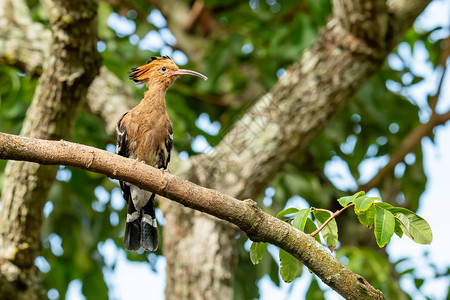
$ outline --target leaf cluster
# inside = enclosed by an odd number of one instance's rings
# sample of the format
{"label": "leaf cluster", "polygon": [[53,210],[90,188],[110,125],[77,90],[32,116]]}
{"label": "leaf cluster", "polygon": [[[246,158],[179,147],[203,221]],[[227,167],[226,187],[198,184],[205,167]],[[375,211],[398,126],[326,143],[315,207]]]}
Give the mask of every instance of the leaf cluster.
{"label": "leaf cluster", "polygon": [[[319,230],[324,242],[332,252],[336,248],[338,240],[338,229],[335,217],[344,210],[353,206],[356,215],[361,224],[370,228],[374,227],[374,232],[378,246],[383,248],[390,240],[394,233],[401,238],[404,234],[417,243],[425,245],[430,244],[432,240],[432,233],[429,224],[422,218],[413,212],[407,209],[399,207],[395,207],[387,203],[378,201],[380,197],[371,197],[365,196],[365,192],[361,191],[351,196],[345,196],[338,199],[339,204],[344,208],[334,214],[327,210],[314,208],[298,209],[293,207],[285,209],[278,213],[276,217],[289,223],[297,229],[313,236],[317,242],[321,242],[319,235],[317,234]],[[280,274],[284,281],[289,282],[296,278],[298,267],[298,260],[282,249],[279,250],[280,268]],[[258,264],[264,256],[268,244],[263,242],[253,242],[250,248],[250,258],[253,264]],[[309,217],[312,212],[315,221]]]}
{"label": "leaf cluster", "polygon": [[404,234],[417,243],[425,245],[430,244],[432,240],[432,233],[429,224],[422,218],[410,210],[400,207],[396,207],[384,202],[374,202],[381,199],[377,197],[366,197],[363,191],[350,196],[344,197],[338,199],[339,203],[344,207],[354,204],[354,210],[359,219],[360,223],[370,228],[374,227],[374,231],[377,243],[379,247],[384,247],[390,240],[394,233],[401,238]]}

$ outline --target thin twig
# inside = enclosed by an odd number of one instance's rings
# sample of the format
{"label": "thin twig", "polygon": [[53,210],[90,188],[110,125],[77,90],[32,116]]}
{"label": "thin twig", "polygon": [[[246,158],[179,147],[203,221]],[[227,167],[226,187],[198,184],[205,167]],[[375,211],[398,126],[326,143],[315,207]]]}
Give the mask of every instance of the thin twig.
{"label": "thin twig", "polygon": [[331,211],[324,209],[322,209],[312,208],[312,211],[325,211],[331,214],[330,215],[330,216],[318,229],[311,233],[309,235],[313,237],[322,230],[323,230],[324,227],[327,226],[330,221],[341,214],[343,211],[350,207],[354,205],[354,203],[350,203],[352,204],[349,204],[343,208],[333,213]]}
{"label": "thin twig", "polygon": [[333,212],[327,209],[317,208],[313,207],[312,206],[311,211],[323,211],[329,213],[331,216],[333,213]]}
{"label": "thin twig", "polygon": [[443,67],[443,71],[439,83],[438,89],[431,101],[430,106],[432,113],[428,122],[421,124],[412,130],[405,138],[397,149],[392,154],[388,163],[384,167],[380,169],[374,177],[365,184],[359,186],[356,190],[363,190],[368,191],[380,184],[383,179],[389,174],[391,174],[397,164],[403,161],[407,154],[413,152],[415,148],[419,145],[423,137],[429,136],[435,127],[446,123],[450,118],[450,111],[442,114],[437,113],[435,109],[437,105],[441,92],[447,68],[446,61],[450,54],[450,35],[446,41],[446,45],[444,47],[441,59],[441,63]]}

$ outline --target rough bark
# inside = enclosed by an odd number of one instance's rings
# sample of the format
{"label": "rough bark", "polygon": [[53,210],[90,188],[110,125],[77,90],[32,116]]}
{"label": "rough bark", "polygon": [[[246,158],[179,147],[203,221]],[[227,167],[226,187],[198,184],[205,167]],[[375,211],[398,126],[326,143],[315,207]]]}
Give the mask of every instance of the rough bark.
{"label": "rough bark", "polygon": [[90,87],[89,87],[86,104],[89,110],[100,119],[105,126],[106,132],[115,136],[117,123],[121,116],[126,112],[133,108],[137,104],[137,100],[133,96],[131,88],[121,81],[118,77],[103,66],[100,70],[100,74],[95,79]]}
{"label": "rough bark", "polygon": [[[86,0],[72,1],[54,1],[48,4],[51,32],[50,54],[43,66],[43,72],[22,128],[21,135],[49,139],[69,138],[81,101],[86,97],[88,87],[98,73],[99,57],[96,47],[97,35],[97,2]],[[2,208],[0,215],[0,273],[0,294],[11,299],[43,299],[42,286],[36,284],[36,271],[34,261],[40,250],[40,230],[43,220],[43,207],[57,170],[56,166],[46,166],[23,162],[9,162],[5,168],[4,187],[1,198]],[[13,8],[15,1],[10,1]]]}
{"label": "rough bark", "polygon": [[44,29],[43,25],[39,23],[33,23],[29,15],[29,10],[24,1],[1,0],[0,5],[0,64],[9,65],[16,67],[24,72],[33,75],[39,75],[42,73],[43,63],[47,55],[51,34],[49,30]]}
{"label": "rough bark", "polygon": [[[17,136],[0,133],[0,159],[6,159],[25,160],[45,164],[61,164],[91,171],[102,173],[110,177],[131,183],[139,187],[169,198],[183,205],[209,214],[236,225],[255,241],[269,242],[285,250],[298,259],[327,284],[345,298],[350,299],[384,299],[382,293],[374,288],[362,277],[353,273],[341,263],[326,249],[312,237],[296,229],[288,223],[263,212],[252,199],[242,201],[211,189],[205,188],[132,159],[125,158],[96,148],[63,141],[50,141]],[[203,294],[204,299],[210,299],[208,294]],[[204,256],[206,251],[194,254]],[[188,289],[192,289],[191,285],[186,287]],[[190,260],[197,260],[194,256]]]}
{"label": "rough bark", "polygon": [[[430,1],[411,1],[381,1],[335,1],[333,16],[318,39],[288,71],[286,75],[245,114],[232,131],[227,134],[222,142],[207,154],[192,158],[184,176],[197,183],[239,198],[253,198],[261,192],[285,164],[307,147],[309,143],[323,128],[340,106],[344,105],[382,64],[387,55],[400,39],[404,32]],[[165,203],[162,207],[166,217],[164,253],[168,262],[166,272],[167,276],[166,299],[186,298],[203,299],[206,294],[211,298],[231,299],[233,292],[232,278],[236,253],[235,249],[234,229],[212,218],[180,208],[172,203]],[[204,288],[197,283],[198,276],[208,277],[211,283],[222,283],[218,289]],[[221,249],[216,255],[202,255],[193,259],[184,259],[205,251],[200,249]],[[197,276],[185,276],[181,274],[193,274]],[[194,245],[193,250],[185,245]],[[192,289],[181,288],[188,286]]]}
{"label": "rough bark", "polygon": [[185,1],[171,0],[167,0],[165,1],[158,1],[157,6],[159,10],[163,13],[168,22],[168,26],[177,39],[177,45],[186,53],[189,58],[193,60],[200,69],[202,69],[204,54],[208,47],[208,41],[201,37],[190,34],[185,30],[187,22],[188,21],[191,9]]}
{"label": "rough bark", "polygon": [[[52,32],[41,24],[31,20],[31,14],[24,0],[0,0],[0,64],[12,66],[17,68],[21,71],[32,76],[39,76],[42,74],[43,64],[49,53],[49,46]],[[106,130],[109,134],[114,135],[117,122],[121,115],[132,108],[138,102],[134,98],[131,88],[123,82],[115,75],[104,67],[102,67],[99,74],[89,88],[86,102],[88,109],[100,119],[105,124]]]}

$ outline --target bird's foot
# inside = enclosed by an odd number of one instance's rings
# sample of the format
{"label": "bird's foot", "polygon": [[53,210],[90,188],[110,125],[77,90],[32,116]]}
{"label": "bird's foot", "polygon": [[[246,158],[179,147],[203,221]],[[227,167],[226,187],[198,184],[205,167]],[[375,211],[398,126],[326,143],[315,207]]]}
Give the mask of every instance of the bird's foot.
{"label": "bird's foot", "polygon": [[170,170],[169,169],[165,169],[161,168],[160,170],[161,170],[164,176],[165,173],[169,173],[170,175]]}

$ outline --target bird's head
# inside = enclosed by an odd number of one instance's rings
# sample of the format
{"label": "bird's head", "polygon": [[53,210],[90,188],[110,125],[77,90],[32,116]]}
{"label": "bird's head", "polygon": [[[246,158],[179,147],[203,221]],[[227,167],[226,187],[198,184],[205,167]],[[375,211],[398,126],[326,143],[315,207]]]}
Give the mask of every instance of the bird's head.
{"label": "bird's head", "polygon": [[133,68],[131,70],[129,77],[133,80],[138,83],[145,83],[149,87],[155,85],[166,89],[171,86],[176,79],[182,75],[191,75],[199,77],[207,81],[207,77],[200,73],[191,70],[181,69],[175,64],[171,58],[167,56],[161,57],[151,57],[151,60],[144,65],[139,67]]}

